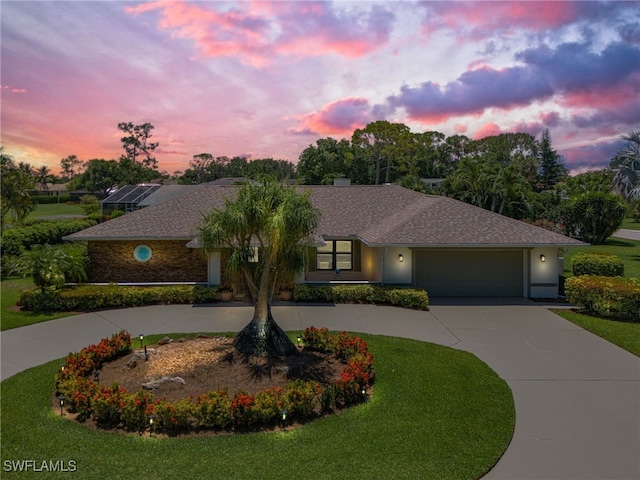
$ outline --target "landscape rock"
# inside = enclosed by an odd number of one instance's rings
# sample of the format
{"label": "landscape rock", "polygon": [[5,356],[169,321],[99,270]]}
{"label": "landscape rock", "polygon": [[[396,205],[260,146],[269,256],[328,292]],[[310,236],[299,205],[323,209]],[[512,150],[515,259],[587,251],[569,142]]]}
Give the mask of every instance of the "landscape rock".
{"label": "landscape rock", "polygon": [[158,341],[158,345],[166,345],[173,342],[173,341],[174,340],[167,336],[164,337]]}
{"label": "landscape rock", "polygon": [[159,379],[154,379],[141,385],[143,389],[149,390],[153,390],[166,383],[170,383],[171,382],[183,385],[187,382],[181,377],[175,376],[177,377],[164,376]]}

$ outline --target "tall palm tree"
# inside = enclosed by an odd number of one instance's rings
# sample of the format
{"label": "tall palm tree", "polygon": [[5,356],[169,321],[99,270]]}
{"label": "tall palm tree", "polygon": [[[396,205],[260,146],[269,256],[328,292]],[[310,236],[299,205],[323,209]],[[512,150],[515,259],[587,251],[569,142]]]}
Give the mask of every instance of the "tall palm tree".
{"label": "tall palm tree", "polygon": [[[222,248],[230,251],[227,266],[227,275],[238,276],[243,279],[254,302],[254,317],[233,341],[236,350],[248,356],[286,356],[297,352],[296,348],[271,316],[270,301],[280,278],[290,276],[293,270],[299,271],[304,265],[304,260],[307,249],[311,244],[311,237],[318,224],[320,213],[311,203],[308,194],[299,193],[295,187],[283,186],[273,179],[266,179],[256,184],[248,183],[239,187],[236,200],[226,200],[224,209],[213,211],[205,216],[199,232],[199,238],[206,252]],[[255,247],[259,253],[256,260]]]}
{"label": "tall palm tree", "polygon": [[632,130],[620,138],[628,142],[626,147],[617,153],[616,157],[612,160],[610,166],[615,172],[613,183],[614,188],[622,195],[626,198],[640,198],[640,130]]}

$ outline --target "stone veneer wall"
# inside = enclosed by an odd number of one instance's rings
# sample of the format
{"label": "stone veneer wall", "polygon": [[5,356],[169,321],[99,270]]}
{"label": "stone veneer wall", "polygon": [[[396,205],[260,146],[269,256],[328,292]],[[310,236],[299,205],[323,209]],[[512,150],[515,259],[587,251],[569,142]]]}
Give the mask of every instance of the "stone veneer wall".
{"label": "stone veneer wall", "polygon": [[[136,283],[173,282],[207,282],[208,276],[207,257],[202,249],[193,249],[185,247],[187,240],[176,241],[88,241],[88,252],[90,259],[90,265],[89,281],[97,283]],[[152,258],[146,262],[140,262],[135,259],[133,254],[135,247],[142,244],[149,246],[152,250]]]}

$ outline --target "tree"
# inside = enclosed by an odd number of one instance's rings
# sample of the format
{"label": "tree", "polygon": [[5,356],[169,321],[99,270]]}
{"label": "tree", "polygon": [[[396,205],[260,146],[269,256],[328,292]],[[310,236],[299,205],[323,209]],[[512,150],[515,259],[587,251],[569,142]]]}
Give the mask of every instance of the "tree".
{"label": "tree", "polygon": [[96,193],[100,193],[101,198],[105,198],[117,187],[122,184],[122,177],[121,164],[114,160],[92,159],[86,162],[86,168],[84,172],[73,179],[69,188],[72,189],[84,189],[90,192]]}
{"label": "tree", "polygon": [[0,226],[4,226],[5,220],[8,216],[12,216],[19,223],[23,221],[31,211],[35,210],[36,204],[28,191],[34,188],[34,182],[32,176],[24,171],[26,170],[15,165],[12,157],[2,152],[2,148],[0,148],[0,179],[1,183],[0,194],[1,213],[0,222]]}
{"label": "tree", "polygon": [[363,129],[358,129],[353,133],[352,140],[352,145],[363,150],[375,168],[375,185],[381,184],[383,170],[385,173],[385,184],[391,181],[391,171],[397,167],[397,160],[400,156],[402,151],[402,142],[403,134],[410,130],[406,125],[398,123],[392,123],[381,120],[370,123]]}
{"label": "tree", "polygon": [[561,156],[552,148],[549,130],[545,129],[542,135],[538,150],[539,168],[537,186],[538,191],[550,190],[558,183],[562,181],[568,176],[568,172],[566,168],[561,162]]}
{"label": "tree", "polygon": [[[157,160],[151,156],[155,149],[159,146],[159,142],[150,142],[151,132],[155,127],[150,123],[144,123],[140,125],[134,125],[132,122],[118,123],[118,129],[127,134],[127,136],[120,138],[126,153],[125,157],[129,159],[134,164],[138,163],[147,168],[157,169]],[[139,161],[140,155],[144,157]]]}
{"label": "tree", "polygon": [[622,136],[622,139],[628,142],[625,148],[619,151],[614,159],[610,162],[610,166],[615,173],[613,181],[613,185],[616,190],[627,199],[640,198],[640,130],[633,130]]}
{"label": "tree", "polygon": [[[259,183],[248,183],[238,187],[236,200],[226,200],[224,209],[211,211],[206,217],[199,231],[199,238],[206,251],[222,248],[228,249],[230,253],[227,268],[228,275],[237,275],[242,277],[254,302],[254,317],[234,340],[234,346],[241,353],[248,356],[286,356],[297,352],[296,348],[271,316],[270,301],[280,278],[302,268],[311,237],[318,224],[320,213],[311,203],[308,194],[301,194],[293,187],[281,185],[273,179],[264,179]],[[258,253],[256,260],[254,246]]]}
{"label": "tree", "polygon": [[75,155],[70,155],[60,160],[60,165],[62,176],[65,180],[70,180],[81,172],[83,166],[83,162]]}
{"label": "tree", "polygon": [[36,183],[40,186],[40,190],[44,191],[48,190],[48,183],[53,183],[55,180],[55,176],[52,174],[50,168],[44,165],[35,170],[34,178]]}
{"label": "tree", "polygon": [[565,224],[570,235],[580,238],[586,242],[594,244],[601,244],[621,226],[626,214],[626,206],[619,195],[599,192],[588,192],[571,199],[565,214]]}
{"label": "tree", "polygon": [[305,184],[309,185],[332,184],[335,178],[346,177],[350,178],[350,165],[353,155],[351,151],[351,146],[348,140],[344,139],[339,141],[330,137],[316,140],[316,145],[310,145],[300,154],[298,163],[297,172],[299,177]]}

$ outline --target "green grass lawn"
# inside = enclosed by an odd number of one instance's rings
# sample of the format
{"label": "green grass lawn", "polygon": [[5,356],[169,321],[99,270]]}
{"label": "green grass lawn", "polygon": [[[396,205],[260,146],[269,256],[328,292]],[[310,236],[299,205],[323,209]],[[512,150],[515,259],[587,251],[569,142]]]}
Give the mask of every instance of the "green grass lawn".
{"label": "green grass lawn", "polygon": [[[156,438],[122,435],[89,429],[67,420],[51,407],[53,376],[61,363],[61,359],[23,372],[2,382],[2,462],[21,459],[75,461],[77,478],[102,480],[109,479],[296,479],[331,480],[347,478],[385,479],[478,479],[495,464],[509,444],[515,426],[515,409],[510,388],[487,365],[469,353],[428,343],[389,337],[363,335],[374,355],[377,376],[373,394],[369,401],[335,416],[319,419],[297,430],[212,437]],[[23,474],[19,478],[59,478],[60,474]]]}
{"label": "green grass lawn", "polygon": [[564,275],[568,277],[572,276],[572,266],[571,259],[577,252],[604,252],[616,255],[623,259],[625,267],[625,277],[640,277],[640,241],[637,241],[611,237],[602,245],[593,245],[582,247],[571,247],[569,251],[564,255],[565,264],[564,265]]}
{"label": "green grass lawn", "polygon": [[624,220],[621,228],[625,229],[634,230],[640,230],[640,222],[636,222],[631,218],[625,218],[625,220]]}
{"label": "green grass lawn", "polygon": [[23,289],[35,287],[32,280],[29,276],[28,278],[14,278],[3,280],[0,284],[0,330],[6,330],[32,324],[46,321],[71,315],[74,313],[68,312],[58,312],[49,314],[43,313],[23,312],[18,310],[16,306],[20,293]]}
{"label": "green grass lawn", "polygon": [[56,215],[84,215],[83,211],[80,204],[71,204],[61,203],[59,204],[38,204],[36,208],[30,215],[31,216],[37,218]]}
{"label": "green grass lawn", "polygon": [[640,358],[640,323],[635,323],[623,322],[600,318],[567,310],[555,310],[556,314],[587,330],[632,353]]}

